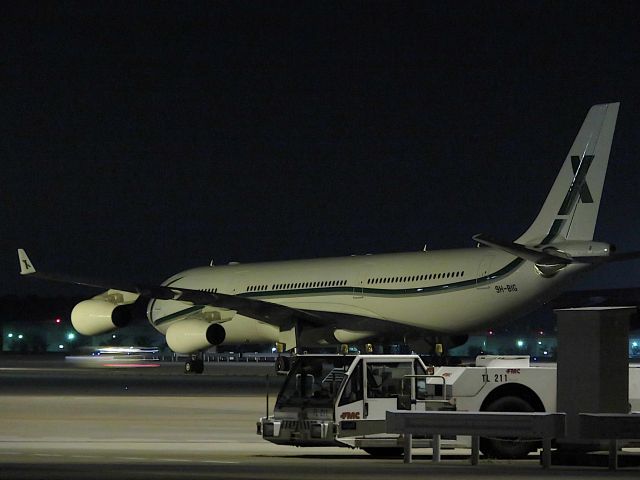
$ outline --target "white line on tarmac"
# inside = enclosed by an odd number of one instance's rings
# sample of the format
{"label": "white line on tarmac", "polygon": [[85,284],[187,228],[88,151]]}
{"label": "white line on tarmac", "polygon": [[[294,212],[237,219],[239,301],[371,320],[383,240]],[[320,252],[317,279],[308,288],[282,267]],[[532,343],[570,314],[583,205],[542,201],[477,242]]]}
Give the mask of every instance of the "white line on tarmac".
{"label": "white line on tarmac", "polygon": [[[40,371],[45,370],[45,368],[35,367],[0,367],[0,371]],[[47,371],[69,371],[69,369],[65,368],[46,368]]]}
{"label": "white line on tarmac", "polygon": [[230,461],[226,461],[210,460],[200,460],[199,463],[203,463],[220,464],[237,464],[241,462]]}

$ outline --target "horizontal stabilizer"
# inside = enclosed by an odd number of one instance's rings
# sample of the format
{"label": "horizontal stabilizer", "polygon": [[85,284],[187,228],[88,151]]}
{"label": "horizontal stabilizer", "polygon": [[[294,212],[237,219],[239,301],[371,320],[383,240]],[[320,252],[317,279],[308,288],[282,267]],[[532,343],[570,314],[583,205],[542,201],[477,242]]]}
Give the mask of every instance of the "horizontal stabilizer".
{"label": "horizontal stabilizer", "polygon": [[476,241],[487,246],[504,251],[518,257],[532,262],[541,266],[552,266],[574,264],[601,264],[622,261],[627,261],[640,258],[640,251],[636,251],[620,253],[608,253],[605,255],[581,256],[577,255],[573,256],[556,248],[561,244],[543,246],[539,250],[516,243],[497,240],[483,234],[479,234],[471,237]]}
{"label": "horizontal stabilizer", "polygon": [[573,262],[571,258],[552,248],[548,248],[543,250],[538,250],[516,243],[497,240],[483,234],[479,234],[472,237],[475,241],[490,247],[505,251],[515,256],[532,262],[538,265],[548,265],[569,264]]}
{"label": "horizontal stabilizer", "polygon": [[615,253],[605,257],[573,257],[574,262],[579,263],[584,263],[599,264],[616,262],[621,261],[628,261],[638,259],[640,258],[640,251],[633,251],[631,252]]}

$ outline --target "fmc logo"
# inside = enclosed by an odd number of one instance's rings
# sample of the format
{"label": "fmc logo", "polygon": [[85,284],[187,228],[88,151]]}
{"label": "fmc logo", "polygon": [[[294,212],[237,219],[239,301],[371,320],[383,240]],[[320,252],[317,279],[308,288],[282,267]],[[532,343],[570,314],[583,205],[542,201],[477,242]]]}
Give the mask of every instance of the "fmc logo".
{"label": "fmc logo", "polygon": [[343,420],[359,420],[360,418],[360,412],[346,412],[346,411],[342,413],[340,418]]}

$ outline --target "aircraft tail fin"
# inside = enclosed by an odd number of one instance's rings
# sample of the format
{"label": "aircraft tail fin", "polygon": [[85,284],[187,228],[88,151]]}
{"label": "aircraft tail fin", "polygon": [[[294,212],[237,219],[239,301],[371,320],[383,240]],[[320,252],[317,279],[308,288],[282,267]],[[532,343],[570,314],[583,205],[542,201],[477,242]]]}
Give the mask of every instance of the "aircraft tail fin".
{"label": "aircraft tail fin", "polygon": [[551,189],[537,217],[528,229],[515,243],[526,245],[538,245],[567,240],[592,240],[598,213],[619,106],[620,103],[599,104],[591,107]]}

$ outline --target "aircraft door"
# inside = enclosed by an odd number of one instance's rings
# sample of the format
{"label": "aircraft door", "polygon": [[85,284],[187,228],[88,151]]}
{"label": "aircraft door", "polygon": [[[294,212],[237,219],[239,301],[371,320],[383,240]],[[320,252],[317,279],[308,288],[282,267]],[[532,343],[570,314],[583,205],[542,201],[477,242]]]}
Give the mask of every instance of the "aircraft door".
{"label": "aircraft door", "polygon": [[359,420],[364,419],[364,389],[363,366],[363,361],[360,360],[347,381],[339,400],[336,409],[336,416],[335,420],[338,422],[345,420]]}
{"label": "aircraft door", "polygon": [[356,282],[353,287],[353,299],[360,299],[364,298],[364,289],[367,276],[367,270],[360,270],[356,278]]}
{"label": "aircraft door", "polygon": [[476,278],[476,289],[488,289],[489,285],[486,280],[487,276],[491,273],[491,267],[494,257],[493,255],[485,255],[480,262]]}
{"label": "aircraft door", "polygon": [[395,361],[378,361],[371,359],[366,361],[365,366],[366,374],[365,372],[364,418],[371,419],[385,419],[387,410],[395,410],[397,406],[398,397],[402,389],[402,381],[405,375],[414,375],[413,360]]}

